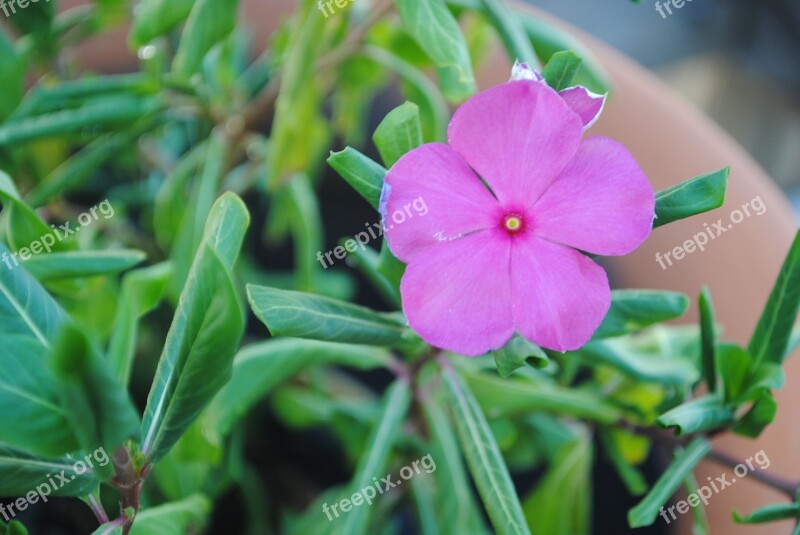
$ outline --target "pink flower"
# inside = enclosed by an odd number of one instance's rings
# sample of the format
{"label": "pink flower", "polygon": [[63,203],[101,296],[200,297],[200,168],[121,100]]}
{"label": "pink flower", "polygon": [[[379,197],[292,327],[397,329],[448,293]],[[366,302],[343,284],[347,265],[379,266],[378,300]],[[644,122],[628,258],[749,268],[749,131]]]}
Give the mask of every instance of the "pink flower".
{"label": "pink flower", "polygon": [[383,215],[409,211],[407,207],[422,198],[428,210],[397,225],[386,235],[391,252],[408,265],[401,283],[402,307],[410,325],[428,344],[473,357],[503,346],[516,332],[540,346],[561,351],[577,349],[589,341],[610,307],[610,287],[604,270],[580,251],[601,255],[625,255],[639,246],[651,232],[655,201],[652,187],[631,154],[618,142],[597,136],[582,140],[583,127],[594,119],[583,105],[574,110],[575,101],[592,104],[592,94],[571,101],[537,79],[522,79],[503,84],[474,95],[457,110],[448,127],[448,145],[430,142],[407,153],[387,172]]}

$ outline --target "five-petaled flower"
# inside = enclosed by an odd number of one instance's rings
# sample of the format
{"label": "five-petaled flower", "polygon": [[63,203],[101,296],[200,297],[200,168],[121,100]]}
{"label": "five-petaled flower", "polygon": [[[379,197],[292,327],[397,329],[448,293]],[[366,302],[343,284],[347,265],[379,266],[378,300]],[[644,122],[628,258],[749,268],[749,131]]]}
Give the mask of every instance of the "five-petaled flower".
{"label": "five-petaled flower", "polygon": [[627,149],[613,140],[597,136],[582,140],[583,133],[602,110],[604,99],[579,86],[557,93],[534,72],[523,65],[516,67],[511,81],[476,94],[457,110],[448,127],[448,144],[428,143],[405,154],[387,173],[382,206],[384,216],[423,196],[430,210],[426,217],[409,220],[387,237],[390,250],[408,266],[401,283],[403,309],[410,326],[431,345],[473,357],[503,346],[516,332],[540,346],[560,351],[576,350],[590,339],[610,307],[610,284],[603,269],[583,253],[623,256],[638,247],[650,233],[654,216],[655,196],[647,178]]}

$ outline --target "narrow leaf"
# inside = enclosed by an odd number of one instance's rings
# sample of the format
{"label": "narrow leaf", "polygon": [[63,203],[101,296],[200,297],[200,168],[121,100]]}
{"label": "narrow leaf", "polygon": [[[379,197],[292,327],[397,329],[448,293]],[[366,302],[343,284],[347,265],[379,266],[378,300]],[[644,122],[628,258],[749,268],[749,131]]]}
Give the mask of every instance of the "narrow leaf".
{"label": "narrow leaf", "polygon": [[796,235],[789,252],[782,266],[776,282],[750,341],[748,348],[757,365],[764,361],[778,364],[782,363],[786,356],[793,327],[800,308],[800,230]]}
{"label": "narrow leaf", "polygon": [[504,460],[486,419],[478,403],[467,386],[463,382],[452,368],[448,366],[443,370],[443,377],[455,415],[455,419],[462,448],[472,475],[496,533],[500,535],[518,534],[530,534],[520,502]]}
{"label": "narrow leaf", "polygon": [[321,296],[260,286],[248,285],[247,290],[251,306],[255,314],[269,329],[273,336],[287,336],[334,342],[388,346],[402,346],[405,342],[404,336],[405,326],[393,315],[379,313],[363,307]]}
{"label": "narrow leaf", "polygon": [[593,336],[592,340],[619,336],[636,332],[652,325],[680,317],[685,313],[689,305],[689,300],[683,293],[648,290],[613,290],[611,306],[605,318]]}
{"label": "narrow leaf", "polygon": [[656,218],[653,223],[655,228],[718,208],[724,204],[727,181],[730,169],[726,168],[721,170],[694,178],[661,191],[656,194]]}
{"label": "narrow leaf", "polygon": [[351,147],[347,147],[342,152],[332,152],[327,161],[331,167],[337,171],[344,180],[377,210],[379,206],[384,177],[387,170],[371,159]]}
{"label": "narrow leaf", "polygon": [[418,107],[414,103],[407,102],[390,111],[379,125],[374,133],[373,140],[380,153],[386,167],[392,167],[403,155],[422,144],[423,140]]}
{"label": "narrow leaf", "polygon": [[240,249],[250,218],[244,203],[232,193],[225,193],[214,205],[208,220],[204,236],[185,285],[162,354],[148,400],[142,431],[142,451],[153,462],[168,452],[206,405],[230,378],[233,358],[244,331],[244,320],[233,280],[232,270]]}
{"label": "narrow leaf", "polygon": [[549,86],[558,91],[571,87],[583,60],[572,51],[568,50],[555,53],[550,59],[542,72],[542,75]]}
{"label": "narrow leaf", "polygon": [[659,510],[670,498],[704,457],[711,449],[710,443],[704,437],[696,437],[684,450],[677,454],[675,459],[670,466],[661,476],[649,492],[641,502],[629,511],[628,516],[629,525],[634,528],[652,525],[658,516]]}

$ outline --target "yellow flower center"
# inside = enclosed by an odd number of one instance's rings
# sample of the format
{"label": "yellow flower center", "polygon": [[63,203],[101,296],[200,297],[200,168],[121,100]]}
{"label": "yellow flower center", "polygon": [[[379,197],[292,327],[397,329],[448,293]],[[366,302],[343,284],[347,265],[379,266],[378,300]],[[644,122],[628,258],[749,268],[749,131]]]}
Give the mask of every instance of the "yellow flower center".
{"label": "yellow flower center", "polygon": [[515,232],[519,231],[522,227],[522,222],[521,218],[515,215],[509,215],[504,219],[504,224],[507,230],[511,232]]}

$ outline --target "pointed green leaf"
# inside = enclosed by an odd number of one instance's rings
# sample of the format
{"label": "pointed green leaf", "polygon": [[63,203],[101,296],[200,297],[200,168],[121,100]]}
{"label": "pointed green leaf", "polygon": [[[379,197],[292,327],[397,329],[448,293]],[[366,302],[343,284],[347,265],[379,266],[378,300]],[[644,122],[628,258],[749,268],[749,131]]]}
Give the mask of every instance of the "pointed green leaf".
{"label": "pointed green leaf", "polygon": [[[80,496],[92,493],[97,487],[99,483],[94,474],[94,470],[85,465],[86,471],[81,466],[78,472],[75,468],[76,460],[67,458],[55,459],[40,457],[21,452],[4,445],[0,445],[0,495],[7,496],[24,496],[32,491],[41,490],[42,495],[65,497]],[[49,481],[50,477],[62,473],[67,480],[59,479],[55,480],[55,488]]]}
{"label": "pointed green leaf", "polygon": [[503,416],[527,414],[538,410],[611,424],[617,422],[622,416],[620,409],[604,400],[601,396],[583,390],[561,388],[543,383],[536,383],[523,379],[518,380],[502,379],[483,373],[468,373],[463,375],[479,404],[490,417],[495,418]]}
{"label": "pointed green leaf", "polygon": [[137,48],[145,45],[154,39],[168,32],[188,17],[194,4],[194,0],[144,0],[138,4],[134,14],[134,20],[129,39],[132,46]]}
{"label": "pointed green leaf", "polygon": [[106,250],[104,251],[79,251],[55,252],[44,255],[32,256],[25,264],[25,268],[40,281],[49,281],[63,279],[82,278],[113,274],[133,268],[144,260],[146,256],[142,251],[134,250]]}
{"label": "pointed green leaf", "polygon": [[721,170],[694,178],[661,191],[656,194],[656,218],[653,223],[655,228],[718,208],[724,204],[727,181],[730,169],[726,168]]}
{"label": "pointed green leaf", "polygon": [[173,535],[181,533],[200,533],[207,522],[211,509],[211,503],[205,496],[195,495],[182,501],[145,509],[137,514],[129,535]]}
{"label": "pointed green leaf", "polygon": [[386,167],[391,167],[405,154],[423,143],[418,106],[410,102],[406,102],[388,113],[376,129],[373,139]]}
{"label": "pointed green leaf", "polygon": [[303,370],[322,365],[341,365],[361,369],[370,369],[387,365],[390,357],[387,351],[376,348],[300,339],[278,338],[245,347],[234,358],[232,378],[219,393],[203,414],[204,430],[218,439],[229,434],[238,420],[245,415],[256,402],[269,394],[275,387]]}
{"label": "pointed green leaf", "polygon": [[351,147],[346,147],[343,151],[331,153],[327,161],[331,167],[337,171],[344,180],[377,210],[379,206],[384,178],[387,170],[371,159]]}
{"label": "pointed green leaf", "polygon": [[480,0],[480,8],[497,31],[505,47],[511,62],[517,61],[526,62],[534,68],[538,68],[539,62],[533,47],[516,15],[509,12],[508,8],[499,0]]}
{"label": "pointed green leaf", "polygon": [[197,0],[194,4],[183,31],[173,64],[173,70],[183,77],[188,78],[199,70],[202,60],[213,46],[228,36],[235,29],[238,10],[238,0]]}
{"label": "pointed green leaf", "polygon": [[[592,440],[587,436],[582,436],[558,450],[543,478],[523,504],[527,521],[533,535],[586,535],[590,534],[592,493],[591,474],[593,462]],[[563,507],[564,497],[569,497],[569,507]]]}
{"label": "pointed green leaf", "polygon": [[678,406],[662,414],[656,421],[664,427],[675,427],[677,435],[697,433],[730,426],[735,420],[735,414],[715,397],[711,396],[707,396],[695,399]]}
{"label": "pointed green leaf", "polygon": [[[363,449],[365,453],[359,463],[355,474],[349,488],[351,495],[375,484],[373,479],[386,473],[387,464],[395,442],[400,435],[402,426],[409,408],[411,400],[411,394],[409,384],[403,380],[398,380],[389,389],[385,395],[377,423],[370,434]],[[333,527],[332,533],[336,535],[362,535],[368,532],[370,517],[373,513],[374,508],[367,506],[355,507],[341,520]]]}
{"label": "pointed green leaf", "polygon": [[613,290],[611,306],[606,316],[600,326],[594,334],[592,340],[619,336],[636,332],[652,325],[680,317],[685,313],[689,305],[689,300],[683,293],[649,290]]}
{"label": "pointed green leaf", "polygon": [[443,0],[398,0],[396,6],[405,28],[423,49],[437,67],[451,69],[455,71],[458,81],[468,89],[456,91],[456,96],[460,96],[465,92],[475,91],[475,82],[470,55],[466,42],[457,21],[450,12]]}
{"label": "pointed green leaf", "polygon": [[752,364],[752,358],[748,352],[734,344],[728,343],[724,343],[717,346],[715,364],[725,401],[730,402],[739,397],[744,391],[751,368]]}
{"label": "pointed green leaf", "polygon": [[507,467],[487,421],[478,403],[469,389],[452,368],[448,367],[443,370],[443,376],[455,417],[462,450],[474,480],[496,533],[500,535],[510,535],[530,534],[522,508]]}
{"label": "pointed green leaf", "polygon": [[376,312],[363,307],[321,296],[260,286],[248,285],[247,290],[251,306],[255,314],[269,329],[273,336],[287,336],[333,342],[387,346],[401,346],[405,344],[405,327],[396,315]]}
{"label": "pointed green leaf", "polygon": [[782,266],[777,280],[750,341],[748,348],[756,364],[763,362],[782,363],[786,356],[793,327],[800,308],[800,230],[796,235],[789,252]]}
{"label": "pointed green leaf", "polygon": [[678,453],[669,468],[664,472],[645,497],[633,508],[628,512],[628,521],[631,528],[645,527],[653,524],[658,516],[659,510],[670,498],[704,457],[711,449],[710,443],[704,437],[697,437],[682,451]]}
{"label": "pointed green leaf", "polygon": [[[136,436],[140,423],[139,417],[127,392],[114,378],[108,364],[90,345],[84,334],[74,326],[66,325],[57,338],[52,348],[50,365],[59,381],[57,392],[59,400],[74,431],[82,450],[91,451],[101,448],[111,453],[128,439]],[[114,469],[109,466],[103,475],[110,476]]]}
{"label": "pointed green leaf", "polygon": [[504,378],[509,377],[514,371],[527,364],[537,368],[542,368],[548,365],[550,361],[545,352],[539,347],[526,339],[519,336],[514,336],[506,345],[499,349],[492,352],[497,366],[498,372]]}
{"label": "pointed green leaf", "polygon": [[549,86],[557,91],[560,91],[572,86],[581,64],[583,60],[572,51],[568,50],[555,53],[550,59],[542,71],[542,75]]}
{"label": "pointed green leaf", "polygon": [[138,320],[156,307],[161,301],[173,271],[170,262],[166,262],[131,272],[123,276],[121,298],[109,346],[107,357],[116,378],[122,385],[127,387],[135,354],[135,347],[138,329]]}
{"label": "pointed green leaf", "polygon": [[736,424],[733,429],[734,433],[751,438],[758,438],[765,428],[772,423],[777,413],[777,402],[770,391],[763,391],[760,398],[756,401],[750,409]]}
{"label": "pointed green leaf", "polygon": [[743,524],[753,524],[773,522],[789,519],[800,521],[800,504],[796,503],[782,503],[778,504],[772,504],[759,509],[746,516],[734,511],[733,516],[736,523]]}
{"label": "pointed green leaf", "polygon": [[182,293],[166,342],[149,396],[142,429],[142,451],[152,462],[162,457],[177,441],[206,405],[230,378],[233,359],[244,331],[244,321],[233,279],[232,271],[249,223],[249,215],[243,202],[232,193],[226,193],[214,204],[206,226],[206,230]]}
{"label": "pointed green leaf", "polygon": [[700,328],[701,326],[701,352],[704,378],[710,392],[717,390],[716,357],[716,341],[717,337],[715,319],[713,304],[708,287],[704,287],[701,292],[699,298]]}

